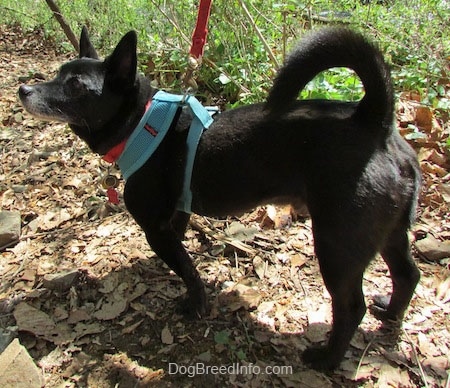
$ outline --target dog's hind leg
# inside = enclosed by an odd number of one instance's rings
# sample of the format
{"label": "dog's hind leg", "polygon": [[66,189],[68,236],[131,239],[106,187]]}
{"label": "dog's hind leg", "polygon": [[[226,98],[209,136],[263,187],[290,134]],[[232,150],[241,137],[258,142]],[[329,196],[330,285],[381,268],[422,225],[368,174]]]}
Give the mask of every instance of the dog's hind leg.
{"label": "dog's hind leg", "polygon": [[336,368],[343,358],[353,336],[365,313],[366,309],[362,288],[363,273],[374,254],[373,249],[364,245],[353,236],[343,236],[343,229],[330,223],[324,227],[319,227],[316,222],[314,229],[315,248],[324,281],[332,299],[333,323],[328,344],[322,347],[310,347],[303,354],[303,360],[314,368],[321,370],[328,370]]}
{"label": "dog's hind leg", "polygon": [[406,226],[401,225],[391,233],[384,246],[381,252],[382,256],[388,267],[390,272],[393,288],[391,299],[385,296],[378,296],[374,298],[374,304],[370,309],[375,316],[382,320],[397,321],[401,321],[412,297],[416,286],[420,278],[420,273],[411,256],[410,247]]}

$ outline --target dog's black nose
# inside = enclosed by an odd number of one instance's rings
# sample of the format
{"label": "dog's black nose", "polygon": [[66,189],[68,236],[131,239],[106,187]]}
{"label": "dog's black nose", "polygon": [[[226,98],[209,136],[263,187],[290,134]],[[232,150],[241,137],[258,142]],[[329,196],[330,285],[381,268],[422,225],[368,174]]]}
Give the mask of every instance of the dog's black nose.
{"label": "dog's black nose", "polygon": [[33,88],[27,85],[21,85],[19,89],[19,93],[20,97],[26,97],[32,94],[33,92]]}

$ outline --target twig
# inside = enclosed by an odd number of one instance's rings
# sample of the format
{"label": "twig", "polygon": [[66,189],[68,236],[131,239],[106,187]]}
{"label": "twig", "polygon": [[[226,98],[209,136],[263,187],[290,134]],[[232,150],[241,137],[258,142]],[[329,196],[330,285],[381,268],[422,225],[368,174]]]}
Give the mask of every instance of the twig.
{"label": "twig", "polygon": [[255,255],[259,252],[247,244],[238,240],[216,233],[211,229],[198,223],[195,219],[191,218],[189,224],[195,229],[211,237],[216,240],[223,242],[245,252],[250,255]]}
{"label": "twig", "polygon": [[28,13],[26,13],[22,11],[5,6],[1,6],[0,9],[5,9],[3,10],[8,11],[10,12],[19,14],[22,16],[24,16],[38,23],[38,19],[34,17]]}
{"label": "twig", "polygon": [[242,0],[239,0],[239,3],[253,28],[263,45],[270,59],[274,65],[277,69],[281,66],[272,51],[268,43],[259,29],[245,4]]}
{"label": "twig", "polygon": [[185,35],[177,23],[153,0],[150,0],[151,2],[158,10],[169,22],[175,28],[182,38],[188,45],[190,42],[189,38]]}
{"label": "twig", "polygon": [[406,331],[406,330],[403,329],[403,331],[407,339],[411,346],[412,351],[418,367],[419,369],[421,378],[424,384],[425,388],[428,388],[429,386],[427,381],[427,377],[422,367],[422,365],[419,359],[417,352],[415,348],[415,345],[410,337]]}
{"label": "twig", "polygon": [[365,356],[372,344],[373,342],[373,338],[367,345],[364,350],[358,363],[357,369],[356,369],[354,377],[354,381],[357,381],[357,377],[362,364],[363,360]]}

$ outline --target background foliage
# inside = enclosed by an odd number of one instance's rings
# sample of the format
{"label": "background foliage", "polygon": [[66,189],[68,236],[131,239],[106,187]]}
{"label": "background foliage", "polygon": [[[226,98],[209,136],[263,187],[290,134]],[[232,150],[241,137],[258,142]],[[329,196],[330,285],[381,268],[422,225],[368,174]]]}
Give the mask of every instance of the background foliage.
{"label": "background foliage", "polygon": [[[201,92],[207,97],[220,97],[227,103],[233,105],[263,100],[278,65],[269,57],[268,46],[279,64],[290,47],[308,30],[327,24],[341,23],[364,32],[379,43],[392,65],[397,92],[408,91],[418,93],[422,102],[429,104],[442,113],[449,109],[448,79],[450,52],[450,2],[446,0],[390,0],[386,1],[348,0],[248,0],[233,1],[215,0],[213,4],[209,28],[208,45],[205,52],[206,62],[199,73]],[[125,31],[135,29],[139,35],[140,63],[143,71],[150,75],[161,87],[180,90],[179,76],[185,67],[191,32],[194,28],[198,1],[140,0],[58,0],[57,4],[77,35],[84,23],[89,27],[94,43],[102,54],[107,55]],[[44,0],[0,0],[3,23],[17,24],[26,29],[43,29],[48,39],[53,39],[62,50],[73,50],[52,15]],[[354,99],[359,98],[362,90],[359,80],[343,69],[336,69],[320,76],[303,92],[303,97],[320,97]],[[256,28],[265,36],[268,47],[257,37]],[[243,1],[251,14],[251,18],[246,16],[242,8]]]}

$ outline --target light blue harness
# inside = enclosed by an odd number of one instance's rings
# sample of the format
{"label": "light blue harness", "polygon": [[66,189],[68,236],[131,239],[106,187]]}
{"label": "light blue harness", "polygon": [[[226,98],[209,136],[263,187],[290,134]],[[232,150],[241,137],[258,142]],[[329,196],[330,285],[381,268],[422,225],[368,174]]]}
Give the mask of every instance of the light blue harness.
{"label": "light blue harness", "polygon": [[201,136],[204,130],[208,128],[213,122],[212,114],[218,111],[216,108],[206,108],[194,97],[190,95],[184,96],[171,94],[160,91],[153,97],[151,105],[140,121],[138,125],[129,138],[122,153],[117,162],[124,178],[127,179],[142,166],[150,158],[164,138],[173,121],[178,108],[181,106],[188,106],[193,116],[193,120],[190,127],[186,142],[187,146],[187,155],[183,187],[182,193],[177,203],[177,209],[187,213],[191,213],[192,194],[190,186],[193,166],[197,147]]}

